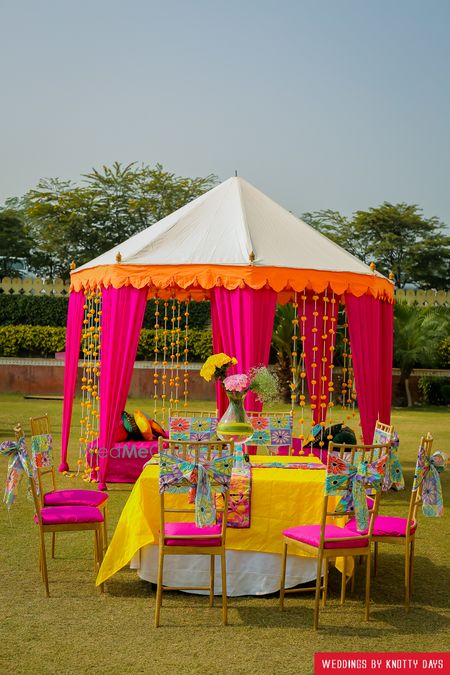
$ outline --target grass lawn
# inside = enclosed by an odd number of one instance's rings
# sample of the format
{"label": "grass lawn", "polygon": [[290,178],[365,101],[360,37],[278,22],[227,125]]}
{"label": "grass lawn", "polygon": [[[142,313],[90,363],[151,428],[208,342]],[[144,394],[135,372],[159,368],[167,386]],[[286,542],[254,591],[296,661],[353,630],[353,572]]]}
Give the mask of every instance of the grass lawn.
{"label": "grass lawn", "polygon": [[[229,627],[222,627],[220,606],[209,609],[206,598],[180,593],[167,594],[162,614],[162,628],[153,629],[155,589],[137,577],[135,572],[125,568],[111,579],[103,596],[94,587],[91,533],[62,534],[57,537],[56,560],[49,560],[50,599],[45,598],[37,564],[37,528],[33,522],[33,510],[22,484],[17,504],[9,514],[4,507],[0,507],[0,673],[202,673],[312,673],[314,651],[445,651],[450,643],[450,544],[449,469],[443,476],[444,500],[447,506],[445,518],[435,520],[422,517],[416,540],[415,577],[413,605],[409,615],[403,610],[403,549],[386,546],[380,547],[379,572],[372,586],[371,622],[363,623],[363,572],[357,575],[355,595],[342,608],[338,601],[340,575],[333,569],[330,575],[330,598],[327,608],[321,612],[321,629],[316,634],[312,629],[312,594],[288,595],[286,613],[279,612],[277,596],[231,598],[229,605]],[[450,417],[447,409],[393,410],[393,421],[400,437],[400,454],[408,488],[402,492],[390,492],[383,497],[382,511],[394,515],[406,515],[419,436],[430,430],[435,439],[434,448],[450,452]],[[48,412],[52,419],[56,450],[60,441],[61,401],[24,400],[20,395],[0,396],[0,441],[12,437],[12,426],[20,419],[29,435],[28,417]],[[109,529],[111,535],[132,486],[112,486],[109,492]],[[58,476],[59,487],[86,487],[83,483]],[[75,433],[70,448],[71,467],[75,466],[77,451]],[[130,401],[129,408],[153,409],[144,401]],[[0,478],[6,475],[6,460],[0,460]],[[79,421],[79,406],[74,406],[74,422]],[[196,408],[207,404],[195,403]]]}

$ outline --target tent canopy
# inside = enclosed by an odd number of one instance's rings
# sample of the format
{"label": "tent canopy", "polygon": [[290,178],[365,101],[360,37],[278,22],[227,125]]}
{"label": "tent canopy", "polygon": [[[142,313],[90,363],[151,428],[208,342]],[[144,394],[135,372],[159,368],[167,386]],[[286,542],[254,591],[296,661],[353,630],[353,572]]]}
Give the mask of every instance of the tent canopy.
{"label": "tent canopy", "polygon": [[72,290],[112,285],[115,289],[129,284],[139,289],[146,286],[153,290],[188,290],[192,296],[199,295],[203,298],[214,286],[224,286],[230,290],[246,286],[256,289],[270,287],[278,293],[309,288],[321,293],[328,285],[337,293],[350,292],[357,296],[370,292],[373,296],[391,300],[394,286],[387,279],[276,203],[241,177],[232,177],[148,228],[72,272]]}

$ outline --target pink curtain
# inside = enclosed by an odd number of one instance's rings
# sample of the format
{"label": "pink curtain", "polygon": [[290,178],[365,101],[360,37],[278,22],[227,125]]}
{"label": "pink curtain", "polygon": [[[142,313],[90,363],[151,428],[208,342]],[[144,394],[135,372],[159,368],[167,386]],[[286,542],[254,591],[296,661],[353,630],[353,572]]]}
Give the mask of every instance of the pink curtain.
{"label": "pink curtain", "polygon": [[[389,357],[389,344],[392,344],[392,328],[388,319],[383,326],[381,319],[381,308],[384,303],[372,296],[365,295],[358,298],[350,294],[346,294],[345,298],[353,360],[353,364],[363,438],[366,444],[372,442],[375,424],[381,412],[386,416],[388,404],[391,398],[387,396],[388,384],[392,378],[392,351]],[[385,341],[388,346],[385,348]]]}
{"label": "pink curtain", "polygon": [[379,393],[379,417],[380,421],[386,424],[390,424],[392,397],[392,377],[393,355],[394,323],[394,307],[393,303],[385,302],[380,302],[380,352]]}
{"label": "pink curtain", "polygon": [[83,305],[85,296],[83,291],[69,293],[69,297],[66,336],[64,378],[64,393],[62,423],[62,450],[61,463],[59,467],[60,472],[69,471],[69,466],[67,460],[67,451],[71,424],[73,403],[75,392],[80,345],[81,341],[82,324],[84,313]]}
{"label": "pink curtain", "polygon": [[115,440],[116,430],[127,399],[147,298],[147,288],[138,289],[130,286],[117,289],[109,287],[102,291],[102,322],[100,388],[100,429],[98,447],[103,450],[99,455],[99,489],[106,489],[108,454]]}
{"label": "pink curtain", "polygon": [[[230,290],[223,287],[211,288],[211,308],[213,343],[214,353],[224,352],[230,356],[235,356],[239,364],[229,369],[228,374],[246,372],[253,367],[268,364],[276,305],[277,293],[271,289],[265,289],[255,290],[247,287]],[[218,382],[216,390],[217,403],[219,418],[225,412],[228,402],[222,386]],[[245,405],[248,410],[262,410],[262,405],[250,391],[246,398]]]}

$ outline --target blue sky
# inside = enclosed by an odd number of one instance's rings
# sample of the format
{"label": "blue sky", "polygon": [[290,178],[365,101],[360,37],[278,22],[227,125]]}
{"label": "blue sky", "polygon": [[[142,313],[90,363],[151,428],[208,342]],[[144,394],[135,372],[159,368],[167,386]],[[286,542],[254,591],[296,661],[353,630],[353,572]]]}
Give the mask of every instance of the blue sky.
{"label": "blue sky", "polygon": [[2,103],[0,107],[0,201],[33,188],[41,177],[57,176],[79,180],[81,174],[112,161],[162,163],[166,169],[187,177],[215,173],[224,181],[234,170],[296,214],[322,208],[334,208],[346,214],[388,201],[418,203],[428,216],[437,215],[450,225],[450,2],[443,0],[204,0],[77,0],[0,0]]}

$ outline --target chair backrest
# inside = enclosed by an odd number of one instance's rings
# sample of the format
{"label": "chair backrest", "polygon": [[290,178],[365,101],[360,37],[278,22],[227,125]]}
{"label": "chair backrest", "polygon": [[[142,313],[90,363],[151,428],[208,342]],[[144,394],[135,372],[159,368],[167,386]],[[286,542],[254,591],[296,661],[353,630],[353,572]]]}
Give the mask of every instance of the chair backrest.
{"label": "chair backrest", "polygon": [[170,440],[201,442],[218,441],[217,432],[217,425],[218,421],[217,412],[201,410],[181,411],[171,410],[169,413],[169,436]]}
{"label": "chair backrest", "polygon": [[420,477],[427,459],[429,459],[431,455],[433,440],[432,435],[428,432],[427,437],[421,437],[417,459],[416,463],[414,479],[411,494],[408,515],[407,530],[406,534],[409,536],[411,528],[417,524],[418,510],[419,506],[422,502],[423,488],[423,481]]}
{"label": "chair backrest", "polygon": [[292,411],[273,412],[267,413],[252,411],[246,411],[254,431],[252,437],[248,440],[246,444],[260,447],[261,446],[267,447],[272,454],[281,447],[288,446],[290,455],[292,448],[293,424],[293,418]]}
{"label": "chair backrest", "polygon": [[[221,543],[225,543],[229,493],[235,443],[218,441],[212,442],[200,442],[169,440],[160,438],[158,442],[159,446],[160,466],[159,487],[160,491],[160,543],[164,541],[166,514],[180,513],[195,515],[197,521],[199,502],[204,495],[199,495],[199,482],[200,466],[203,470],[206,483],[201,487],[207,487],[208,500],[201,505],[208,511],[208,515],[221,514]],[[194,506],[173,507],[167,504],[166,493],[188,493],[196,490],[196,502]],[[220,505],[216,505],[215,492],[223,495]],[[201,539],[202,535],[196,535],[191,538]]]}
{"label": "chair backrest", "polygon": [[[369,539],[372,535],[374,518],[377,513],[381,494],[382,483],[388,459],[389,444],[367,445],[361,444],[351,445],[329,443],[324,502],[321,525],[321,546],[325,539],[325,525],[328,517],[337,517],[346,516],[355,518],[360,535]],[[341,497],[337,504],[335,497]],[[367,496],[374,498],[368,502]],[[344,539],[342,548],[346,548]]]}
{"label": "chair backrest", "polygon": [[[41,490],[39,496],[36,488],[35,477],[32,472],[28,477],[29,485],[33,500],[35,512],[37,516],[39,525],[42,526],[41,513],[41,500],[40,498]],[[22,426],[18,422],[14,428],[15,437],[17,442],[22,438],[26,438]]]}
{"label": "chair backrest", "polygon": [[50,474],[52,490],[56,491],[56,481],[53,460],[52,438],[51,434],[49,416],[46,414],[39,417],[30,418],[31,434],[31,460],[33,468],[36,472],[39,489],[39,497],[42,508],[44,501],[44,492],[42,484],[42,476]]}
{"label": "chair backrest", "polygon": [[394,430],[394,426],[385,424],[377,420],[375,426],[372,444],[385,444],[391,442],[392,440]]}

